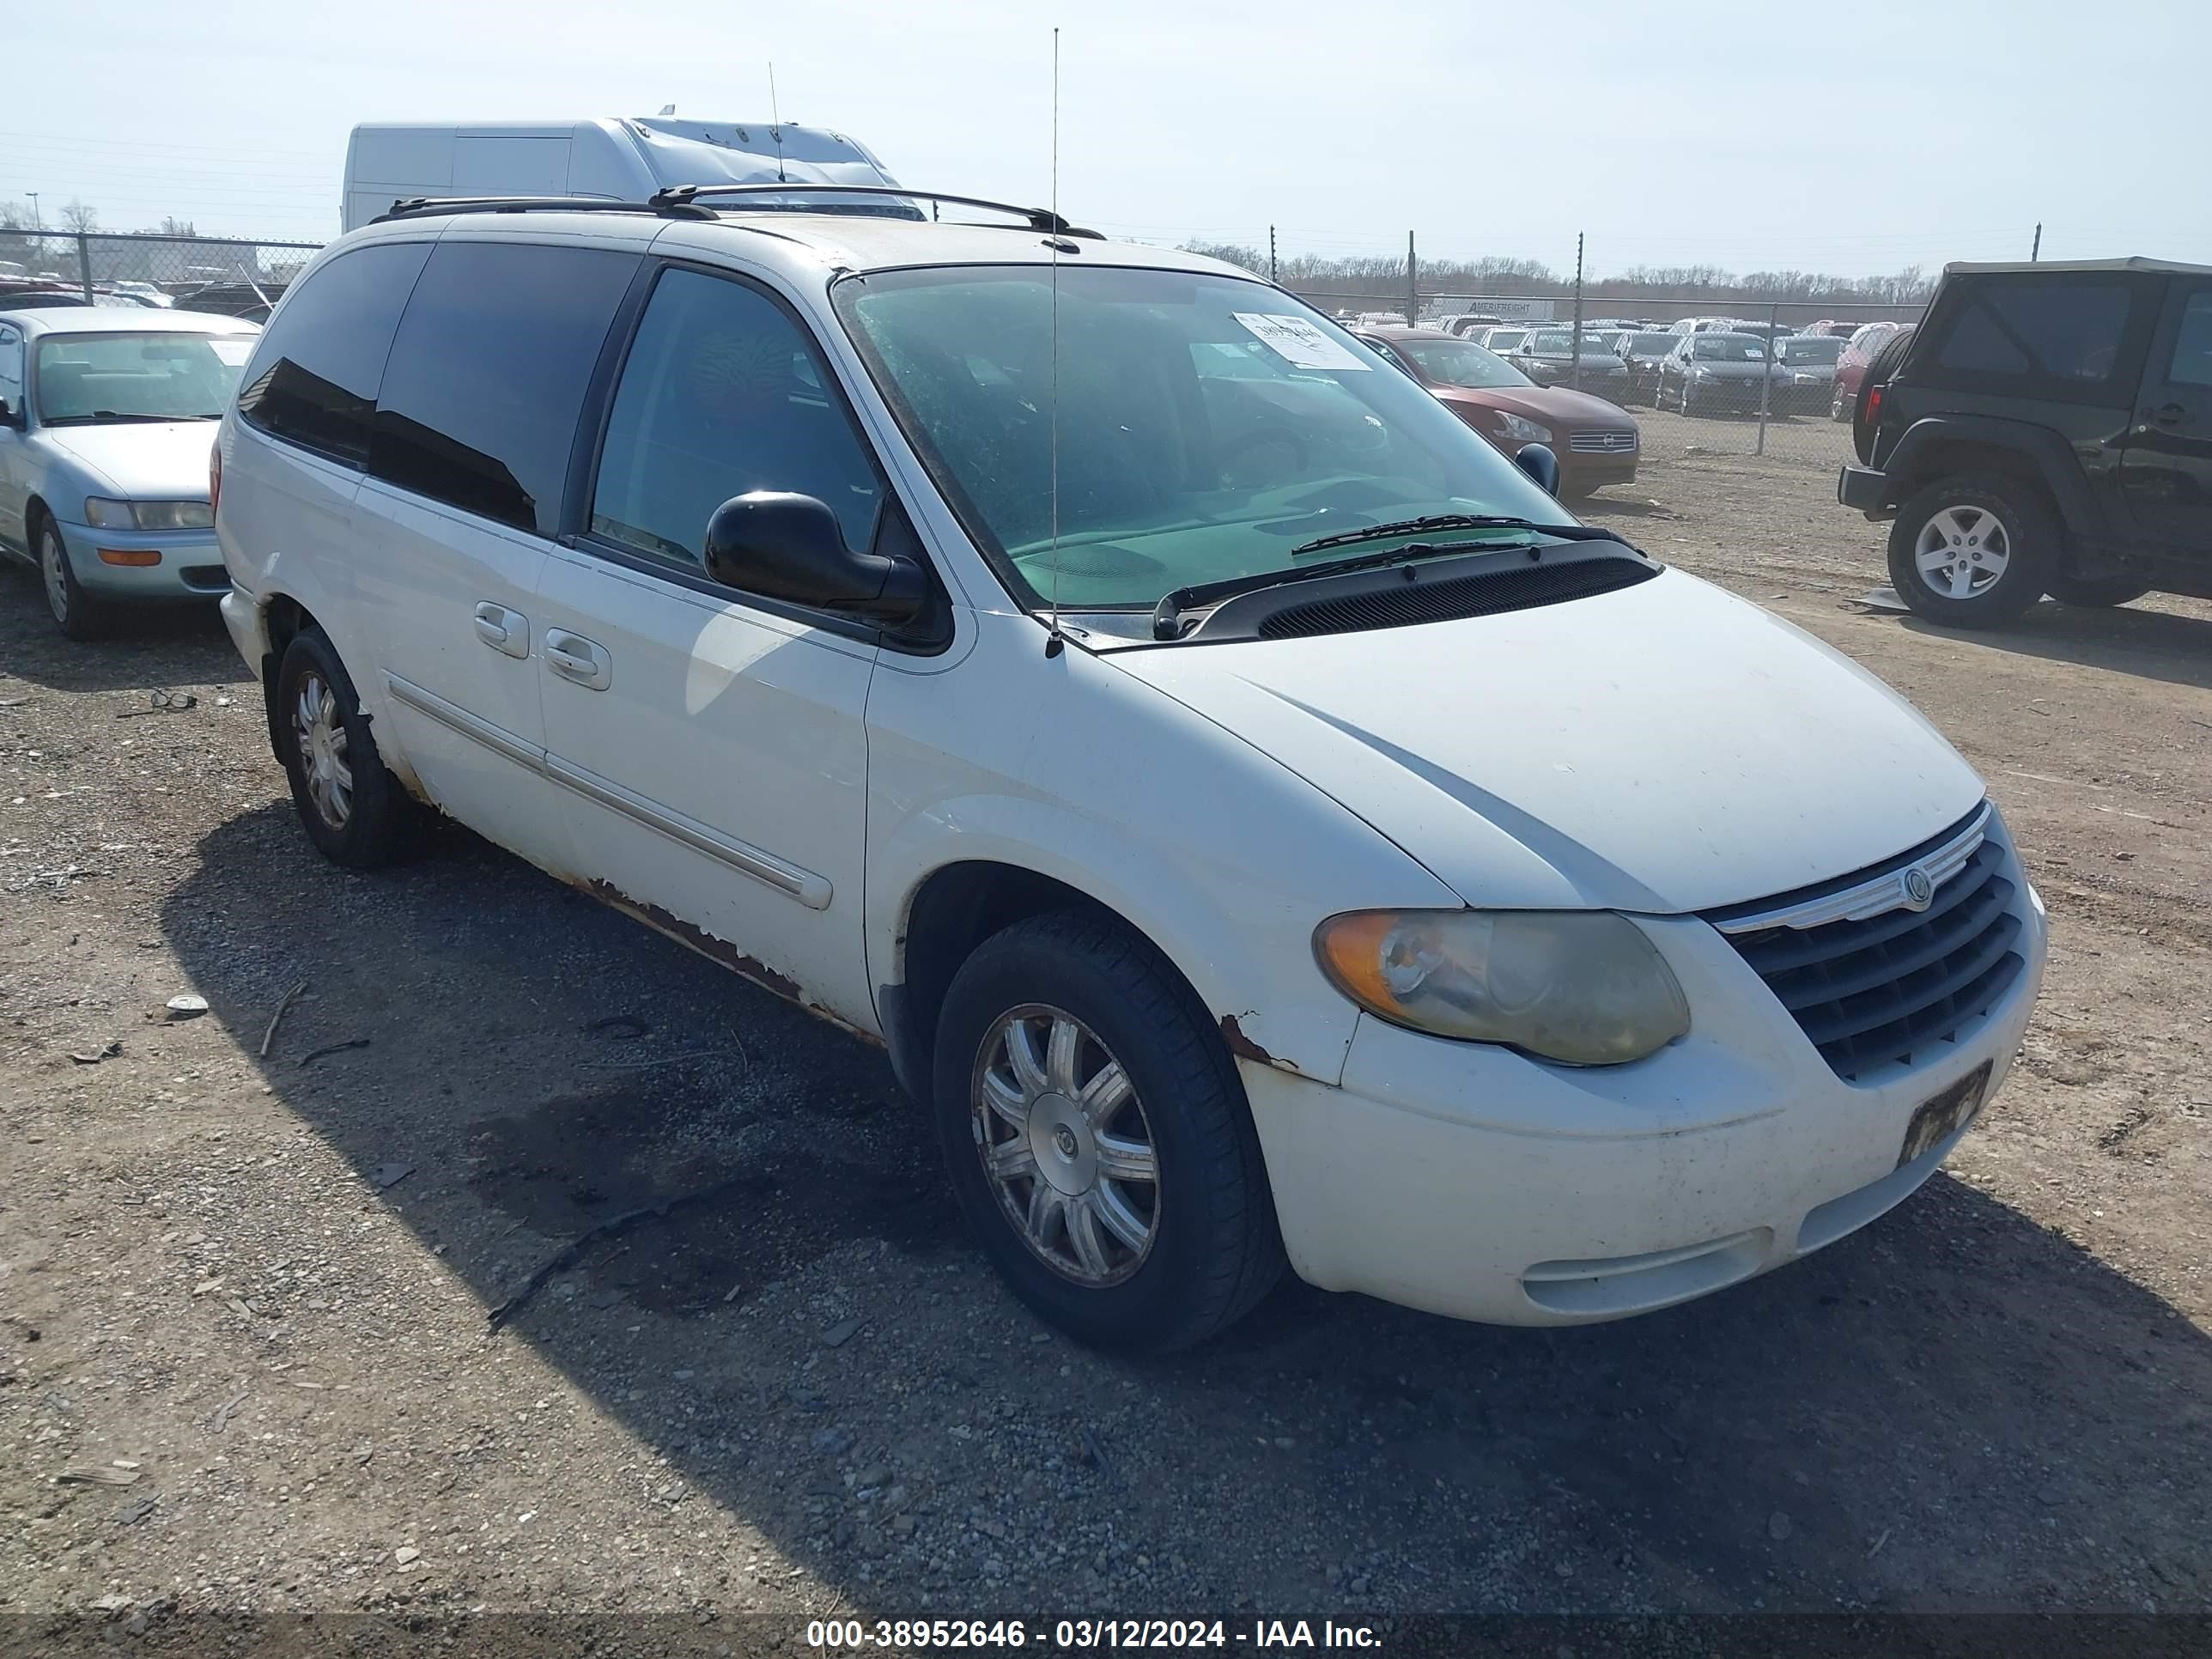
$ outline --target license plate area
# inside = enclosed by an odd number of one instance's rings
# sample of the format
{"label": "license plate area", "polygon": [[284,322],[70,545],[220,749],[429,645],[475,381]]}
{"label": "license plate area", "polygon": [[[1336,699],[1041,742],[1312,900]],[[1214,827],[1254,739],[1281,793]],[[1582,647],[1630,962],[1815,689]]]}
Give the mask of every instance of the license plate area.
{"label": "license plate area", "polygon": [[1909,1124],[1898,1159],[1899,1167],[1913,1161],[1973,1120],[1984,1102],[1992,1066],[1988,1061],[1917,1107]]}

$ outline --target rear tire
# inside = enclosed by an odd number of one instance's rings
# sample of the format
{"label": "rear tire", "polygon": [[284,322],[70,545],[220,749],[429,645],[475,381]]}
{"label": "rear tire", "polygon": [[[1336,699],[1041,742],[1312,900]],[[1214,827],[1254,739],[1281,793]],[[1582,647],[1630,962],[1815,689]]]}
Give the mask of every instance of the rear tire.
{"label": "rear tire", "polygon": [[2151,586],[2133,577],[2123,575],[2088,578],[2058,575],[2051,576],[2045,590],[2051,599],[2076,608],[2110,608],[2127,604],[2152,591]]}
{"label": "rear tire", "polygon": [[[1234,1062],[1192,993],[1142,938],[1108,917],[1064,911],[1024,919],[983,943],[954,975],[939,1018],[933,1087],[935,1119],[955,1197],[986,1254],[1019,1297],[1042,1318],[1084,1342],[1112,1348],[1165,1352],[1213,1336],[1249,1310],[1279,1279],[1285,1260],[1263,1162]],[[1110,1176],[1109,1159],[1133,1171],[1149,1166],[1150,1175]],[[1117,1066],[1127,1090],[1099,1087]],[[1053,1040],[1065,1024],[1075,1028],[1063,1048]]]}
{"label": "rear tire", "polygon": [[52,519],[41,515],[38,538],[40,569],[49,611],[59,632],[74,641],[87,642],[106,637],[114,626],[115,612],[112,605],[83,588],[76,575],[64,544]]}
{"label": "rear tire", "polygon": [[2020,480],[1998,475],[1938,480],[1917,493],[1901,506],[1891,533],[1887,561],[1895,590],[1915,613],[1942,625],[1966,629],[1989,629],[2016,619],[2037,603],[2051,584],[2061,535],[2057,518],[2037,490]]}
{"label": "rear tire", "polygon": [[330,640],[318,629],[308,629],[292,639],[277,669],[272,739],[289,779],[295,805],[308,838],[327,859],[348,868],[369,869],[389,864],[413,849],[419,824],[416,805],[384,764],[353,684]]}

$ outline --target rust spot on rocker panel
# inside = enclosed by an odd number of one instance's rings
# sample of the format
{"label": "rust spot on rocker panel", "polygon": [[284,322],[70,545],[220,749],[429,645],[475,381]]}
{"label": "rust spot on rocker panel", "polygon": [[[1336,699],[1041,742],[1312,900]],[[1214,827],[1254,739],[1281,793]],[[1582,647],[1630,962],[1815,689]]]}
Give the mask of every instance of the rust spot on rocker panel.
{"label": "rust spot on rocker panel", "polygon": [[1220,1019],[1219,1029],[1225,1044],[1235,1056],[1287,1072],[1297,1073],[1299,1069],[1292,1062],[1273,1055],[1245,1034],[1240,1027],[1238,1016],[1224,1014]]}
{"label": "rust spot on rocker panel", "polygon": [[659,906],[631,897],[605,881],[592,878],[582,884],[595,897],[631,915],[706,957],[782,997],[821,1014],[827,1012],[809,1002],[798,982]]}

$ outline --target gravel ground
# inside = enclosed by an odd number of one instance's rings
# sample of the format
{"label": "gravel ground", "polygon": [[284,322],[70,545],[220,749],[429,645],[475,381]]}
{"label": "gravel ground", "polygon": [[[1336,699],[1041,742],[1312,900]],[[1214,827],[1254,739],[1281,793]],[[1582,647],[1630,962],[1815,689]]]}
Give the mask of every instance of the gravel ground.
{"label": "gravel ground", "polygon": [[[1165,1362],[1102,1358],[1045,1333],[1013,1304],[962,1236],[923,1129],[879,1056],[457,830],[406,869],[363,878],[322,864],[293,823],[250,685],[212,617],[171,619],[94,649],[53,637],[27,572],[0,577],[0,1612],[91,1611],[126,1624],[195,1608],[431,1615],[481,1607],[664,1613],[1223,1613],[2206,1608],[2212,1604],[2212,1289],[2204,1269],[2212,1177],[2212,607],[2162,600],[2105,613],[2046,607],[2004,635],[1958,638],[1850,603],[1880,579],[1880,532],[1834,507],[1817,460],[1735,458],[1715,423],[1651,416],[1647,477],[1593,509],[1654,552],[1771,605],[1911,695],[1990,778],[2053,913],[2053,958],[2021,1068],[1946,1173],[1899,1212],[1812,1260],[1688,1308],[1619,1325],[1554,1333],[1470,1328],[1290,1285],[1225,1340]],[[197,695],[194,708],[143,714],[155,688]],[[212,1012],[176,1021],[163,1004],[189,991]]]}

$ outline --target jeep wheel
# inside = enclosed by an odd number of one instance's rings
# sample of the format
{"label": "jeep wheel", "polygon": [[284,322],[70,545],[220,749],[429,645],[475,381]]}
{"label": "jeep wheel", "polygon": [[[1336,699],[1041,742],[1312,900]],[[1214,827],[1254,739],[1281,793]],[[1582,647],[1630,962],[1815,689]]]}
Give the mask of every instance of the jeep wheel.
{"label": "jeep wheel", "polygon": [[1912,611],[1932,622],[1960,628],[1990,628],[2015,619],[2037,603],[2049,585],[2059,534],[2055,519],[2032,488],[2002,477],[1938,481],[1918,492],[1901,507],[1890,537],[1887,562],[1893,586]]}
{"label": "jeep wheel", "polygon": [[2051,599],[2076,608],[2108,608],[2128,604],[2151,591],[2150,586],[2131,576],[2079,577],[2059,575],[2051,578],[2046,590]]}

